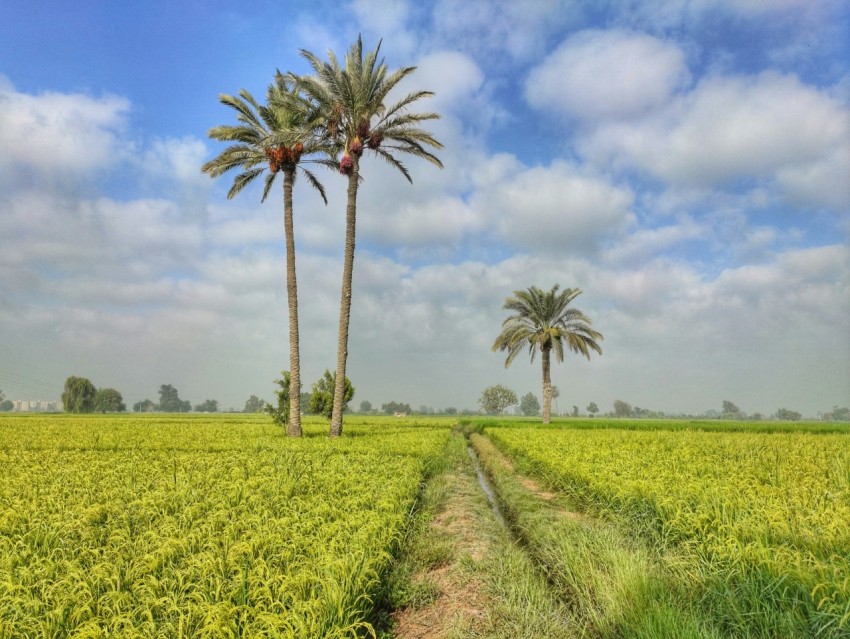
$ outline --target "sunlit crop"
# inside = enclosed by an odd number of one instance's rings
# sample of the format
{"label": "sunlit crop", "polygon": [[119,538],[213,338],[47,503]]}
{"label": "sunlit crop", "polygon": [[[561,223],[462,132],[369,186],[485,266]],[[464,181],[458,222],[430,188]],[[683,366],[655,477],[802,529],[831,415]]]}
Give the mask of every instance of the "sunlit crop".
{"label": "sunlit crop", "polygon": [[293,441],[263,420],[218,417],[204,418],[46,418],[0,419],[0,637],[353,637],[370,633],[366,619],[381,576],[404,529],[429,461],[441,453],[448,436],[448,428],[355,428],[354,436],[333,440],[317,434]]}
{"label": "sunlit crop", "polygon": [[679,559],[672,569],[697,589],[702,589],[707,605],[721,607],[731,634],[751,632],[754,626],[768,627],[771,618],[790,619],[820,636],[850,636],[850,436],[839,434],[783,433],[779,434],[713,433],[690,431],[557,430],[493,428],[487,434],[512,456],[524,460],[552,485],[592,512],[618,518],[636,532],[640,532]]}

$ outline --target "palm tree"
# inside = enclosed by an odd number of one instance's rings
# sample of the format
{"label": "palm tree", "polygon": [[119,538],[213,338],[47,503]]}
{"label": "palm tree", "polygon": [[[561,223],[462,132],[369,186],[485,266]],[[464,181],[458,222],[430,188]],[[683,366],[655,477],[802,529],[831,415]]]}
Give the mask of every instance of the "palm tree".
{"label": "palm tree", "polygon": [[324,188],[312,172],[299,165],[303,156],[315,153],[324,153],[326,144],[312,135],[313,106],[296,91],[291,79],[278,72],[267,92],[267,105],[258,104],[252,95],[244,89],[239,92],[239,96],[221,95],[219,101],[237,111],[238,125],[220,125],[209,130],[208,136],[216,140],[236,143],[227,147],[216,157],[203,165],[202,170],[214,179],[233,169],[242,169],[235,177],[227,196],[230,200],[256,178],[266,172],[262,201],[266,200],[277,174],[283,173],[284,222],[286,243],[286,265],[289,314],[290,382],[290,407],[287,431],[290,436],[301,436],[300,369],[297,288],[295,261],[292,195],[297,169],[302,171],[327,204]]}
{"label": "palm tree", "polygon": [[528,345],[532,363],[538,349],[541,353],[543,373],[543,424],[550,424],[551,418],[552,386],[550,376],[550,357],[553,350],[558,362],[563,362],[565,347],[590,359],[590,351],[602,352],[598,342],[604,340],[603,335],[591,328],[591,320],[578,309],[568,307],[570,302],[581,293],[580,289],[566,289],[559,293],[557,283],[549,292],[533,286],[526,290],[514,291],[513,297],[507,298],[503,308],[514,313],[503,322],[501,334],[497,337],[492,347],[493,351],[508,351],[505,367],[509,366],[520,351]]}
{"label": "palm tree", "polygon": [[358,186],[360,178],[360,160],[364,152],[371,152],[400,171],[408,181],[412,182],[411,175],[396,154],[408,154],[425,159],[441,168],[441,161],[424,147],[443,148],[430,133],[419,126],[421,122],[440,118],[437,113],[410,113],[407,108],[421,98],[432,96],[430,91],[413,91],[388,108],[384,103],[390,91],[404,78],[411,74],[417,67],[403,67],[389,74],[384,59],[378,60],[380,46],[364,55],[361,37],[347,52],[343,67],[332,52],[328,52],[328,61],[324,62],[307,50],[300,51],[312,67],[316,75],[293,78],[306,95],[315,102],[321,113],[324,137],[335,146],[334,158],[339,157],[339,171],[348,178],[345,247],[338,338],[338,352],[330,436],[339,436],[342,432],[342,418],[351,302]]}

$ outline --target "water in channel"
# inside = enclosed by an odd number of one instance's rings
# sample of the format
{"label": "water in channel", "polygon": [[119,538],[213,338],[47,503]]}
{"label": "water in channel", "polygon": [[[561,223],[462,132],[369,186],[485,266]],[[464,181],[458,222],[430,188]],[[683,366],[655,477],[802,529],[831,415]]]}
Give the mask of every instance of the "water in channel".
{"label": "water in channel", "polygon": [[476,453],[472,447],[468,445],[467,450],[476,473],[479,484],[486,496],[490,504],[494,514],[499,523],[507,528],[506,520],[498,505],[493,488],[489,483],[484,473]]}

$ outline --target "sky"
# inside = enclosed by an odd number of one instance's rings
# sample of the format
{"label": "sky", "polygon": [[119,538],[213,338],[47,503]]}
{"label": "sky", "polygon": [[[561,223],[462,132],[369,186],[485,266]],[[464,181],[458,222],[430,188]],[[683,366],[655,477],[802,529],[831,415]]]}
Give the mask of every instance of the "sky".
{"label": "sky", "polygon": [[[194,404],[215,398],[223,408],[241,409],[250,395],[272,400],[275,379],[289,364],[281,190],[262,203],[260,182],[227,201],[231,175],[212,180],[199,169],[225,147],[206,136],[211,127],[236,121],[217,96],[245,89],[262,99],[275,71],[309,72],[300,50],[343,55],[360,33],[368,50],[379,44],[388,67],[417,66],[396,93],[425,89],[436,93],[413,109],[442,114],[429,128],[442,143],[443,170],[411,157],[412,184],[376,157],[364,156],[359,201],[348,371],[356,392],[351,406],[397,401],[418,407],[476,409],[483,388],[496,384],[542,397],[540,360],[521,355],[506,370],[504,354],[490,351],[507,313],[501,306],[514,291],[534,286],[582,289],[574,303],[603,335],[602,354],[587,360],[571,352],[551,370],[561,412],[595,402],[604,414],[618,399],[646,409],[696,415],[730,401],[749,414],[786,408],[813,417],[850,401],[850,7],[840,0],[534,0],[278,2],[0,0],[0,388],[9,399],[57,399],[68,375],[120,390],[129,406],[169,383]],[[328,204],[302,179],[295,185],[295,230],[304,389],[335,363],[342,264],[346,179],[319,167]]]}

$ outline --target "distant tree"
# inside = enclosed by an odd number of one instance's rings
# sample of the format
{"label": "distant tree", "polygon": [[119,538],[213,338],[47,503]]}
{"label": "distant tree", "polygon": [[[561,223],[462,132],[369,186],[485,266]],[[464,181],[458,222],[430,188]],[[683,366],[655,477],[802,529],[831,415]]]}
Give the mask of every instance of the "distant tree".
{"label": "distant tree", "polygon": [[167,385],[161,385],[159,392],[160,397],[159,410],[163,412],[189,412],[191,409],[191,403],[187,400],[180,400],[178,390],[168,383]]}
{"label": "distant tree", "polygon": [[615,400],[614,405],[614,412],[616,417],[628,417],[632,415],[633,411],[632,406],[626,402],[621,400]]}
{"label": "distant tree", "polygon": [[577,405],[573,405],[572,416],[574,417],[578,417],[579,415],[579,408]]}
{"label": "distant tree", "polygon": [[537,397],[531,392],[530,392],[522,397],[519,407],[523,415],[528,416],[534,416],[540,414],[540,403]]}
{"label": "distant tree", "polygon": [[300,395],[300,405],[302,414],[310,414],[311,412],[309,408],[309,404],[311,396],[311,392],[301,392]]}
{"label": "distant tree", "polygon": [[281,371],[281,378],[273,381],[279,388],[275,391],[276,401],[276,406],[273,402],[265,405],[264,409],[272,418],[275,424],[289,429],[290,425],[290,387],[291,377],[289,371]]}
{"label": "distant tree", "polygon": [[580,294],[582,290],[568,288],[560,292],[557,284],[550,290],[545,292],[534,285],[526,290],[518,290],[504,302],[503,309],[514,312],[502,323],[502,331],[492,345],[492,351],[508,351],[505,367],[509,367],[515,357],[527,347],[533,361],[537,351],[541,352],[543,382],[543,424],[550,424],[552,392],[550,373],[552,352],[559,363],[563,361],[565,348],[590,358],[590,351],[602,352],[598,342],[603,340],[602,334],[592,328],[590,318],[577,309],[568,306]]}
{"label": "distant tree", "polygon": [[368,413],[372,411],[372,405],[370,401],[365,400],[360,403],[360,412],[363,413]]}
{"label": "distant tree", "polygon": [[832,412],[832,419],[836,421],[850,421],[850,408],[846,407],[842,407],[834,406]]}
{"label": "distant tree", "polygon": [[94,400],[94,411],[101,413],[125,412],[126,408],[121,393],[115,389],[109,388],[97,389]]}
{"label": "distant tree", "polygon": [[799,421],[802,417],[800,413],[795,411],[783,408],[780,408],[776,413],[776,418],[780,420],[787,421]]}
{"label": "distant tree", "polygon": [[91,381],[85,378],[70,376],[65,383],[64,390],[61,397],[64,411],[72,413],[91,413],[94,409],[94,400],[97,391]]}
{"label": "distant tree", "polygon": [[453,407],[447,407],[443,412],[447,415],[457,415],[458,411],[458,409]]}
{"label": "distant tree", "polygon": [[195,406],[194,408],[196,412],[206,412],[204,413],[218,412],[218,401],[213,399],[207,399],[202,403]]}
{"label": "distant tree", "polygon": [[[326,369],[322,377],[313,384],[310,402],[310,412],[316,414],[322,415],[331,421],[334,405],[334,401],[335,379],[336,373],[332,374]],[[346,377],[344,381],[344,390],[342,407],[342,411],[345,412],[349,402],[354,396],[355,389],[351,383],[350,379]]]}
{"label": "distant tree", "polygon": [[0,404],[0,412],[7,412],[11,411],[14,407],[14,403],[10,400],[3,400]]}
{"label": "distant tree", "polygon": [[722,409],[721,413],[725,415],[728,414],[735,414],[741,411],[733,402],[726,400],[722,401]]}
{"label": "distant tree", "polygon": [[2,390],[0,390],[0,402],[1,404],[4,400],[5,402],[5,396]]}
{"label": "distant tree", "polygon": [[382,404],[381,411],[385,414],[391,415],[399,413],[410,414],[413,412],[409,404],[393,401]]}
{"label": "distant tree", "polygon": [[132,408],[133,412],[152,412],[158,407],[153,401],[149,399],[144,400],[135,403]]}
{"label": "distant tree", "polygon": [[245,413],[255,413],[262,412],[265,405],[265,401],[260,399],[255,395],[251,395],[245,404],[243,411]]}
{"label": "distant tree", "polygon": [[484,389],[478,403],[487,414],[496,415],[501,414],[507,407],[519,403],[515,392],[501,385],[494,385]]}
{"label": "distant tree", "polygon": [[599,412],[598,406],[595,402],[591,402],[587,407],[587,412],[591,414],[592,416],[596,416],[594,415]]}

